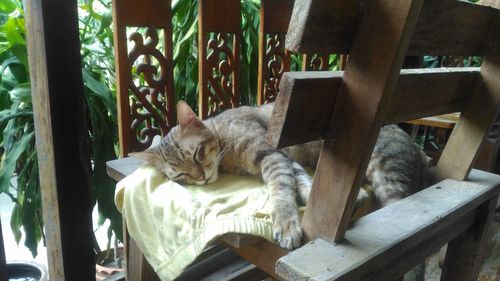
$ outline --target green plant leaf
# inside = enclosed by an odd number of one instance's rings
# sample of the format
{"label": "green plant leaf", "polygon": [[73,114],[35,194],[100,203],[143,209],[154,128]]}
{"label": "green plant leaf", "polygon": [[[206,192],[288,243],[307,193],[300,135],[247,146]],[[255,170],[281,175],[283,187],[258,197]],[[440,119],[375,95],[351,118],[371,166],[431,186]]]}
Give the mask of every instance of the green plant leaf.
{"label": "green plant leaf", "polygon": [[32,99],[31,94],[31,87],[30,82],[26,82],[18,85],[8,93],[10,94],[12,100],[27,103],[27,102],[31,103]]}
{"label": "green plant leaf", "polygon": [[14,173],[17,161],[21,154],[26,151],[26,149],[30,143],[34,138],[34,132],[31,132],[22,136],[20,140],[14,144],[11,150],[5,151],[4,158],[2,162],[2,169],[0,169],[0,192],[6,191],[10,185],[9,183]]}
{"label": "green plant leaf", "polygon": [[15,11],[15,10],[18,6],[17,4],[16,6],[16,1],[8,0],[4,0],[0,1],[0,10],[2,13],[9,14]]}
{"label": "green plant leaf", "polygon": [[82,74],[85,85],[90,89],[92,94],[101,99],[112,116],[116,116],[116,104],[110,90],[102,83],[93,78],[91,72],[83,68]]}

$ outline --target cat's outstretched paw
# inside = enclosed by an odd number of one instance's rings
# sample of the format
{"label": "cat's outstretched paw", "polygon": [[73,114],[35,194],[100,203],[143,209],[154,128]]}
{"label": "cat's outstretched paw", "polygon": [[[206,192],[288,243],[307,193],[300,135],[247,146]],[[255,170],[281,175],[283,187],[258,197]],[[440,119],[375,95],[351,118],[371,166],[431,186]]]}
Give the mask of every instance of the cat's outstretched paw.
{"label": "cat's outstretched paw", "polygon": [[296,214],[291,217],[277,216],[273,224],[273,233],[275,241],[279,243],[282,248],[285,248],[290,250],[299,247],[301,243],[302,233],[301,226],[299,218],[297,214]]}

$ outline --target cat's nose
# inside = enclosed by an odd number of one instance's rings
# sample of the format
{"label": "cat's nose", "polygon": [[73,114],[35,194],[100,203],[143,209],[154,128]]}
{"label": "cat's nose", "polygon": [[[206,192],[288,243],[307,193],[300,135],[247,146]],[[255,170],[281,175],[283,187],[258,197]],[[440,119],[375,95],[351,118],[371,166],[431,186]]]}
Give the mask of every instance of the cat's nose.
{"label": "cat's nose", "polygon": [[198,181],[203,181],[207,178],[205,178],[205,174],[203,170],[198,168],[195,173],[194,178]]}

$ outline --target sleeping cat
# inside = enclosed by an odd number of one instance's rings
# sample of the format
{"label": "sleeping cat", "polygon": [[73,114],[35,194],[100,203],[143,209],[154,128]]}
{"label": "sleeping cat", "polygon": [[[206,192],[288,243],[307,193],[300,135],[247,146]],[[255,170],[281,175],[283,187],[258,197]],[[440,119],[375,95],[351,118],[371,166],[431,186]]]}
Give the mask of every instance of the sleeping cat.
{"label": "sleeping cat", "polygon": [[[302,233],[297,208],[297,199],[306,204],[312,181],[301,165],[315,167],[321,147],[320,141],[299,145],[281,150],[275,149],[264,141],[274,104],[268,104],[258,107],[243,106],[228,110],[212,118],[201,121],[186,103],[182,101],[177,104],[177,112],[179,125],[175,127],[163,138],[158,146],[139,153],[130,153],[131,156],[143,159],[154,166],[168,178],[180,183],[202,185],[213,182],[217,179],[219,171],[244,175],[260,175],[270,189],[270,197],[272,206],[273,232],[274,237],[281,247],[291,249],[300,246]],[[394,125],[383,127],[377,142],[366,174],[368,183],[372,184],[378,203],[383,206],[409,195],[420,189],[425,184],[424,179],[428,176],[427,157],[412,141],[409,136]],[[360,192],[361,197],[367,195]]]}

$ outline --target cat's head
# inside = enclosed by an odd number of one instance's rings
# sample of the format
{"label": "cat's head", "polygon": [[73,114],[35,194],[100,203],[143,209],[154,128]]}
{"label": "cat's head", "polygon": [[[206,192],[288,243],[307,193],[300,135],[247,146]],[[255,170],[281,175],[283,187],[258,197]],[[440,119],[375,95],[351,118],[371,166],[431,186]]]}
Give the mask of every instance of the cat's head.
{"label": "cat's head", "polygon": [[180,124],[175,127],[161,140],[160,144],[143,152],[131,153],[128,155],[134,157],[144,160],[155,167],[170,179],[180,183],[201,185],[214,182],[218,178],[219,152],[219,144],[216,136],[212,131],[208,129],[185,102],[181,101],[177,105],[177,117]]}

